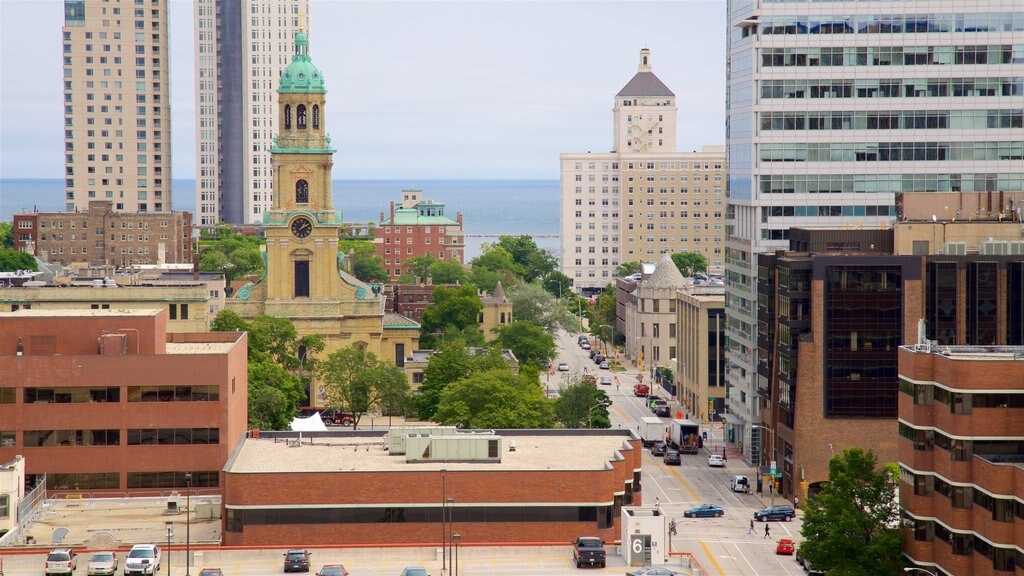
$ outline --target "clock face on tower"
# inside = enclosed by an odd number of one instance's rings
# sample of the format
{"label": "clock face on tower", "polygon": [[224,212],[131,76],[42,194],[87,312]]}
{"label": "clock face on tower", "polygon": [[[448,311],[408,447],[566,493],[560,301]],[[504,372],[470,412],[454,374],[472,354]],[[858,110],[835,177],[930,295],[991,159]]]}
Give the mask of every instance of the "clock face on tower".
{"label": "clock face on tower", "polygon": [[292,234],[298,238],[306,238],[311,234],[313,227],[311,221],[304,217],[299,217],[292,221],[291,228]]}

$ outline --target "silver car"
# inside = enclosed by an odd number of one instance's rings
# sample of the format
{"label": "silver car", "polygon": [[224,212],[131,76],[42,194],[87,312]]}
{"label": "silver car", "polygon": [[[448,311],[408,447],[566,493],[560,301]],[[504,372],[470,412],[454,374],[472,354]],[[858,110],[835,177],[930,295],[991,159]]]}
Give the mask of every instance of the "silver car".
{"label": "silver car", "polygon": [[88,576],[112,576],[117,572],[119,560],[115,551],[100,551],[94,553],[90,558],[88,564]]}
{"label": "silver car", "polygon": [[77,566],[77,557],[75,551],[71,548],[55,548],[48,554],[45,564],[45,572],[46,576],[54,575],[58,574],[69,575],[73,574]]}

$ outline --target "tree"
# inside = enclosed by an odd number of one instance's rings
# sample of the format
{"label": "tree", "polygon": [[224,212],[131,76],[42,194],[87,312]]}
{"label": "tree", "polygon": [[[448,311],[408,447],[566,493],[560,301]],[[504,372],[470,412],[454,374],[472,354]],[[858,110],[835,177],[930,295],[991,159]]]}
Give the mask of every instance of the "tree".
{"label": "tree", "polygon": [[288,430],[297,410],[297,406],[304,395],[301,379],[275,363],[265,360],[250,360],[248,367],[248,423],[250,428],[270,430]]}
{"label": "tree", "polygon": [[594,428],[610,428],[611,424],[607,406],[610,402],[608,395],[594,384],[578,380],[562,388],[561,393],[554,403],[555,416],[558,422],[566,428],[584,428],[590,426]]}
{"label": "tree", "polygon": [[416,280],[421,283],[426,283],[431,274],[431,267],[438,261],[430,254],[426,254],[409,258],[403,260],[403,273],[411,273]]}
{"label": "tree", "polygon": [[496,246],[505,250],[511,257],[513,262],[518,266],[519,272],[525,282],[531,282],[539,278],[543,278],[555,270],[557,266],[557,260],[550,252],[540,249],[531,236],[526,235],[518,236],[501,236]]}
{"label": "tree", "polygon": [[234,280],[250,274],[259,274],[264,268],[263,256],[260,248],[262,240],[255,237],[231,233],[230,227],[222,227],[208,233],[200,239],[200,270],[206,272],[219,272],[223,273],[228,284]]}
{"label": "tree", "polygon": [[329,407],[350,412],[353,416],[353,428],[357,429],[361,416],[375,408],[382,409],[386,401],[392,405],[403,405],[408,395],[408,385],[403,372],[392,363],[380,360],[372,353],[359,348],[345,348],[334,352],[318,365],[318,374],[323,383],[327,402]]}
{"label": "tree", "polygon": [[590,331],[597,338],[606,342],[611,342],[613,337],[620,338],[624,338],[624,335],[615,332],[614,328],[616,324],[616,308],[615,289],[613,285],[609,284],[605,288],[603,292],[599,295],[595,304],[589,313],[590,325]]}
{"label": "tree", "polygon": [[386,282],[390,276],[384,268],[382,258],[376,254],[376,247],[372,241],[364,240],[338,240],[339,251],[346,259],[350,259],[351,269],[351,274],[362,282],[371,283],[377,283]]}
{"label": "tree", "polygon": [[432,420],[436,411],[441,392],[451,383],[479,372],[495,369],[509,369],[508,363],[498,349],[480,348],[475,353],[471,353],[466,341],[456,336],[441,342],[437,350],[430,358],[423,374],[423,383],[419,389],[420,395],[417,402],[419,417],[424,420]]}
{"label": "tree", "polygon": [[500,428],[549,428],[553,426],[554,416],[552,403],[547,400],[538,382],[515,374],[506,368],[480,372],[452,383],[441,392],[438,407],[434,418],[437,423],[475,429]]}
{"label": "tree", "polygon": [[461,330],[471,326],[475,328],[478,324],[478,317],[483,308],[483,303],[472,286],[464,286],[457,288],[438,286],[434,290],[432,297],[434,301],[424,309],[421,324],[421,345],[428,348],[433,345],[435,337],[450,327]]}
{"label": "tree", "polygon": [[507,296],[513,307],[513,317],[517,320],[526,321],[541,327],[548,333],[552,333],[559,328],[570,330],[574,329],[577,324],[575,317],[566,308],[538,283],[522,283],[514,286],[507,291]]}
{"label": "tree", "polygon": [[37,271],[38,269],[36,260],[34,256],[28,253],[17,250],[4,248],[0,248],[0,271],[5,272],[11,272],[19,270],[24,270]]}
{"label": "tree", "polygon": [[555,349],[554,338],[545,332],[544,329],[529,322],[518,320],[510,324],[503,325],[499,329],[497,340],[503,348],[509,348],[516,357],[521,365],[531,364],[538,368],[546,368],[549,358],[553,356]]}
{"label": "tree", "polygon": [[882,576],[899,573],[901,565],[901,536],[899,528],[899,507],[896,495],[897,473],[894,465],[878,468],[875,453],[852,447],[829,461],[829,481],[815,497],[806,502],[802,533],[805,538],[800,553],[818,568],[838,576]]}
{"label": "tree", "polygon": [[545,289],[554,296],[558,298],[572,294],[571,290],[572,280],[565,274],[555,271],[548,274],[544,279],[542,284]]}
{"label": "tree", "polygon": [[703,254],[696,252],[684,252],[680,253],[672,254],[671,258],[683,276],[689,277],[699,273],[703,273],[707,271],[707,261]]}
{"label": "tree", "polygon": [[430,268],[430,273],[434,284],[461,284],[466,282],[468,276],[465,268],[456,260],[439,260],[433,263]]}
{"label": "tree", "polygon": [[482,253],[471,261],[471,274],[470,281],[478,288],[489,292],[493,290],[499,280],[507,288],[514,285],[523,274],[523,268],[515,262],[512,255],[503,247],[499,244],[484,244]]}
{"label": "tree", "polygon": [[629,261],[621,264],[614,270],[614,276],[618,278],[623,278],[642,271],[642,263],[638,261]]}
{"label": "tree", "polygon": [[13,240],[13,222],[0,222],[0,249],[5,248],[13,248],[14,243]]}

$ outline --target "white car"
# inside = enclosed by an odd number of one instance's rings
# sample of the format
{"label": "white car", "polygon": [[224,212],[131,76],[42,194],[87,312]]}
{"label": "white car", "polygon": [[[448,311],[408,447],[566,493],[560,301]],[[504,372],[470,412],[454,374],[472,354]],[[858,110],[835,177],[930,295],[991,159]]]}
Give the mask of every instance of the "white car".
{"label": "white car", "polygon": [[112,576],[117,572],[118,566],[118,560],[117,553],[112,551],[100,551],[92,554],[88,563],[88,576]]}
{"label": "white car", "polygon": [[569,371],[569,366],[566,362],[562,362],[558,364],[557,369],[560,372],[565,372]]}
{"label": "white car", "polygon": [[61,574],[64,575],[72,575],[77,566],[77,556],[75,552],[72,548],[54,548],[47,556],[45,563],[45,575],[48,576]]}
{"label": "white car", "polygon": [[143,575],[156,576],[159,572],[161,564],[161,551],[158,546],[151,544],[137,544],[131,549],[126,558],[124,569],[124,576]]}
{"label": "white car", "polygon": [[581,346],[581,348],[585,350],[589,350],[591,349],[591,345],[587,342],[583,342],[580,346]]}
{"label": "white car", "polygon": [[712,467],[725,467],[725,461],[721,455],[713,454],[708,457],[708,465]]}

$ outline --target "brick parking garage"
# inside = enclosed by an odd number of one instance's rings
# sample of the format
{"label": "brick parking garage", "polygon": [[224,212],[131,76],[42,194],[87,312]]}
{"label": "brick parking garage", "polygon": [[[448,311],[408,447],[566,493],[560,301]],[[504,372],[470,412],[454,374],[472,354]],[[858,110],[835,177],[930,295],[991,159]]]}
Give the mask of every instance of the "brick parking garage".
{"label": "brick parking garage", "polygon": [[612,542],[618,537],[621,505],[640,505],[642,451],[639,438],[630,430],[535,430],[461,431],[423,428],[406,430],[411,434],[432,435],[404,453],[396,447],[398,430],[390,442],[381,431],[303,433],[265,433],[244,439],[224,469],[224,545],[374,545],[397,544],[440,545],[443,509],[450,515],[451,528],[467,543],[528,542],[567,542],[580,535],[595,535]]}

